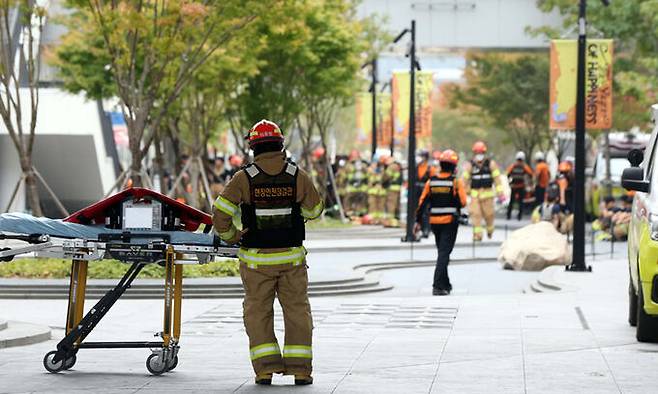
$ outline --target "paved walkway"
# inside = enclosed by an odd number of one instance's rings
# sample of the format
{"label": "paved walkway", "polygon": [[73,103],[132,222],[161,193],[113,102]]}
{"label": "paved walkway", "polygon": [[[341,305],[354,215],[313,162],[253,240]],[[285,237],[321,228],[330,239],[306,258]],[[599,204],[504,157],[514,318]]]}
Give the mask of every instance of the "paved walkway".
{"label": "paved walkway", "polygon": [[[593,273],[566,273],[555,276],[555,280],[568,282],[571,291],[554,294],[457,295],[448,297],[411,296],[399,297],[338,297],[312,300],[315,318],[314,355],[316,385],[293,389],[290,377],[276,377],[273,392],[365,393],[545,393],[653,393],[658,379],[658,345],[636,343],[633,328],[627,326],[627,269],[623,260],[596,260]],[[188,300],[184,304],[184,334],[179,367],[173,372],[161,377],[148,376],[144,364],[148,352],[141,350],[81,350],[74,370],[56,375],[47,374],[40,363],[43,355],[56,346],[55,340],[35,345],[0,350],[0,393],[37,392],[172,392],[263,392],[264,388],[253,386],[247,351],[247,343],[241,321],[241,306],[238,300]],[[148,340],[161,324],[161,301],[120,301],[89,340]],[[0,308],[5,318],[61,327],[65,316],[65,303],[61,301],[0,301]],[[277,324],[278,334],[282,334],[280,317]],[[55,330],[55,338],[62,336],[61,330]]]}

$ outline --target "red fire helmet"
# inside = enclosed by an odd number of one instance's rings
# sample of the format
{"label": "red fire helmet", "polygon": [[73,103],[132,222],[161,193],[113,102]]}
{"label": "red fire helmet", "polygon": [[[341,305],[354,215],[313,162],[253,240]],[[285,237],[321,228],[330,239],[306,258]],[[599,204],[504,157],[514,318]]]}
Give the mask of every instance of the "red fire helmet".
{"label": "red fire helmet", "polygon": [[280,129],[276,123],[264,119],[254,125],[249,131],[247,138],[250,146],[265,142],[283,142],[284,138],[282,133]]}
{"label": "red fire helmet", "polygon": [[478,154],[483,154],[487,152],[487,148],[486,144],[482,141],[478,141],[473,144],[472,149],[473,153]]}
{"label": "red fire helmet", "polygon": [[440,162],[444,162],[454,164],[452,165],[457,165],[459,158],[458,159],[458,154],[454,151],[450,149],[443,151],[439,159]]}

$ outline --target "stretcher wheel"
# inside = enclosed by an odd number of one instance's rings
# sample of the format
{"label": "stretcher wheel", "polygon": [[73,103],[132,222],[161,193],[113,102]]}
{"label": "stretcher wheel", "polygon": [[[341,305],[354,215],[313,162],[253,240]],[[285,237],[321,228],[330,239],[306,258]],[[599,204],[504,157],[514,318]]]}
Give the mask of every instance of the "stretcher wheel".
{"label": "stretcher wheel", "polygon": [[167,371],[170,371],[176,368],[178,364],[178,357],[177,355],[169,362],[167,362]]}
{"label": "stretcher wheel", "polygon": [[[6,256],[8,257],[0,258],[0,261],[5,262],[11,262],[13,260],[14,256]],[[11,250],[11,248],[7,248],[9,247],[5,248],[0,248],[0,252],[5,251]]]}
{"label": "stretcher wheel", "polygon": [[75,364],[77,360],[77,358],[75,354],[74,354],[64,362],[64,365],[63,370],[68,370],[72,368]]}
{"label": "stretcher wheel", "polygon": [[154,375],[160,375],[167,371],[167,363],[162,361],[160,355],[156,353],[149,355],[146,361],[146,366],[149,372]]}
{"label": "stretcher wheel", "polygon": [[53,362],[54,357],[57,353],[57,351],[51,351],[45,355],[43,360],[43,364],[46,370],[51,373],[57,373],[65,369],[65,361],[66,360],[62,359],[57,362]]}

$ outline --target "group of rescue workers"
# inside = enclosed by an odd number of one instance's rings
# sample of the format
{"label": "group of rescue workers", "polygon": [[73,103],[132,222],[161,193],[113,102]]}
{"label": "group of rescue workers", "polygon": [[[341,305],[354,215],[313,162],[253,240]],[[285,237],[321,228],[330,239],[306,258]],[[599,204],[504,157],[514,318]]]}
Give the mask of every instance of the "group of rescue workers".
{"label": "group of rescue workers", "polygon": [[346,215],[354,220],[358,219],[363,224],[380,224],[393,227],[399,227],[399,218],[400,195],[403,183],[402,165],[390,156],[382,155],[374,158],[370,163],[362,159],[359,151],[355,150],[350,153],[348,161],[337,169],[336,178],[338,193],[343,204]]}
{"label": "group of rescue workers", "polygon": [[[246,138],[254,155],[254,161],[233,173],[215,201],[213,211],[213,224],[218,235],[227,245],[239,244],[240,273],[244,289],[244,323],[249,340],[249,348],[256,384],[271,385],[273,374],[294,375],[296,385],[312,384],[312,334],[313,326],[308,295],[308,279],[305,247],[305,222],[319,217],[324,209],[324,202],[310,176],[285,156],[283,135],[277,124],[263,119],[250,129]],[[451,253],[455,243],[462,210],[471,198],[468,208],[473,226],[473,240],[482,240],[484,231],[491,238],[494,231],[494,198],[504,199],[499,166],[487,154],[487,146],[479,140],[473,146],[473,156],[458,177],[459,157],[452,149],[433,153],[434,162],[429,164],[429,152],[420,152],[417,182],[414,186],[412,198],[418,198],[415,231],[421,231],[427,220],[427,234],[434,233],[438,254],[433,284],[433,295],[448,295],[452,289],[447,270]],[[397,220],[400,192],[403,184],[401,165],[389,157],[380,158],[369,165],[354,152],[336,180],[348,212],[354,215],[370,214],[381,222]],[[536,178],[535,193],[542,202],[550,189],[548,168],[540,155],[536,157],[537,165],[534,172],[525,164],[525,155],[518,154],[515,162],[507,170],[512,188],[520,193],[511,200],[522,202],[519,211],[523,211],[521,188],[526,189],[526,177]],[[561,163],[560,167],[558,203],[570,211],[571,167],[567,168]],[[273,303],[277,297],[282,307],[285,329],[283,349],[275,337]],[[235,224],[237,215],[241,216],[242,229],[238,229]]]}

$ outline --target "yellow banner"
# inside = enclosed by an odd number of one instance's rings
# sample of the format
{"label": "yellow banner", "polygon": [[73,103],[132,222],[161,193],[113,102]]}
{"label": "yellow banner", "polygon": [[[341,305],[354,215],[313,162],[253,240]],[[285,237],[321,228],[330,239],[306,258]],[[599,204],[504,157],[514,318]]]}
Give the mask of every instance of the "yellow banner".
{"label": "yellow banner", "polygon": [[372,97],[370,93],[358,93],[356,97],[356,117],[357,139],[360,144],[371,140],[372,132]]}
{"label": "yellow banner", "polygon": [[[416,99],[415,106],[416,110],[415,114],[416,118],[416,134],[418,138],[417,144],[418,148],[428,148],[431,141],[432,127],[432,108],[434,89],[433,72],[429,71],[420,71],[416,73]],[[409,132],[409,117],[410,83],[409,73],[404,71],[397,71],[393,73],[392,88],[392,101],[395,133],[396,139],[406,139]]]}
{"label": "yellow banner", "polygon": [[396,140],[402,139],[406,135],[408,134],[409,104],[410,91],[409,76],[409,72],[397,71],[392,74],[392,94],[393,120]]}
{"label": "yellow banner", "polygon": [[[554,40],[551,42],[550,59],[550,129],[575,129],[577,77],[577,40]],[[606,129],[612,127],[612,81],[613,39],[592,39],[587,41],[586,54],[586,127],[592,129]]]}
{"label": "yellow banner", "polygon": [[377,110],[378,114],[377,125],[377,146],[381,148],[386,148],[390,147],[391,136],[393,131],[392,122],[392,110],[391,93],[378,93],[377,98]]}

